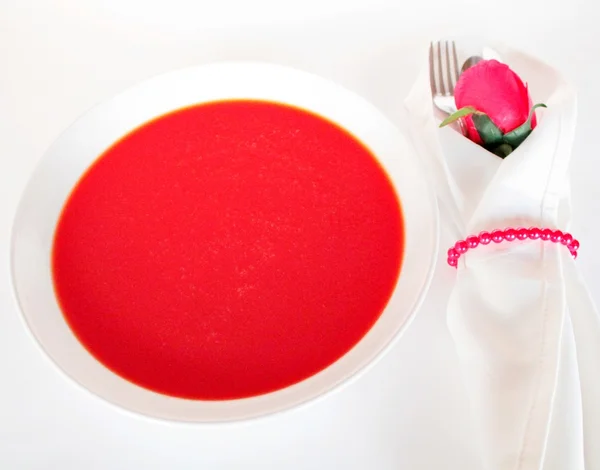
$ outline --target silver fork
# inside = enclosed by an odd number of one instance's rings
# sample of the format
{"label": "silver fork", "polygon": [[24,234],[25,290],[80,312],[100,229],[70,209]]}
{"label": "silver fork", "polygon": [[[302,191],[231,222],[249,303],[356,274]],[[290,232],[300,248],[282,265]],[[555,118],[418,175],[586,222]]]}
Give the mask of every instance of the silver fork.
{"label": "silver fork", "polygon": [[[454,98],[454,91],[456,83],[461,72],[458,65],[458,60],[455,42],[446,40],[430,44],[429,55],[430,84],[433,102],[438,109],[447,115],[453,114],[457,110]],[[462,132],[465,133],[464,125],[461,120],[458,120]]]}

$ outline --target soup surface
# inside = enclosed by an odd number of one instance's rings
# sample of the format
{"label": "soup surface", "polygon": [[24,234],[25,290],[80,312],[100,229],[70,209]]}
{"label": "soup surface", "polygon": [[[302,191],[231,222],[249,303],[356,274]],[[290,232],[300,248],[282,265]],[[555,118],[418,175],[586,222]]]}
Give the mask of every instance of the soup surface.
{"label": "soup surface", "polygon": [[56,228],[52,258],[55,291],[66,320],[83,346],[106,367],[127,380],[158,393],[191,399],[218,400],[246,398],[282,389],[318,373],[348,352],[369,330],[384,310],[398,279],[403,253],[403,221],[399,202],[388,177],[367,148],[343,129],[312,113],[277,103],[238,100],[209,103],[185,108],[160,117],[131,132],[106,151],[81,178],[66,203]]}

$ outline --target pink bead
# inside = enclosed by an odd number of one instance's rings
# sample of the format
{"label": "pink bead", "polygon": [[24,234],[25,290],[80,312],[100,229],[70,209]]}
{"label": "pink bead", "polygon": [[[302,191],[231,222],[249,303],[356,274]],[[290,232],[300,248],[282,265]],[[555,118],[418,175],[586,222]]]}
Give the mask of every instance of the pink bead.
{"label": "pink bead", "polygon": [[575,252],[579,249],[580,245],[579,241],[575,239],[574,238],[568,246],[570,250],[570,251]]}
{"label": "pink bead", "polygon": [[454,249],[460,254],[463,254],[467,252],[468,248],[468,246],[466,242],[462,240],[456,242]]}
{"label": "pink bead", "polygon": [[466,242],[470,250],[471,249],[475,248],[479,245],[480,239],[479,241],[479,237],[475,236],[469,236],[466,240]]}
{"label": "pink bead", "polygon": [[538,228],[532,227],[528,229],[528,238],[534,240],[535,240],[539,239],[541,235],[541,230]]}
{"label": "pink bead", "polygon": [[491,232],[491,240],[496,243],[501,243],[504,239],[504,232],[501,230],[495,230]]}
{"label": "pink bead", "polygon": [[571,251],[571,255],[572,255],[574,259],[577,259],[578,253],[577,251]]}
{"label": "pink bead", "polygon": [[486,231],[482,231],[479,235],[479,240],[480,244],[485,245],[489,244],[491,241],[491,235],[490,233]]}
{"label": "pink bead", "polygon": [[521,228],[517,230],[517,238],[520,240],[524,240],[528,238],[528,230],[524,228]]}
{"label": "pink bead", "polygon": [[563,245],[567,246],[571,243],[573,239],[572,235],[568,233],[564,233],[562,237],[561,242]]}
{"label": "pink bead", "polygon": [[560,243],[562,240],[563,235],[562,231],[558,230],[557,230],[553,232],[550,238],[550,240],[554,243]]}
{"label": "pink bead", "polygon": [[457,258],[461,255],[453,248],[450,248],[448,251],[448,258]]}
{"label": "pink bead", "polygon": [[553,232],[552,231],[551,229],[543,229],[541,232],[540,239],[546,241],[550,240],[551,237]]}
{"label": "pink bead", "polygon": [[507,241],[511,242],[515,240],[517,235],[517,233],[515,229],[510,228],[505,230],[504,231],[504,239]]}
{"label": "pink bead", "polygon": [[450,258],[450,256],[447,260],[448,264],[451,266],[456,267],[458,262],[458,259],[456,258]]}

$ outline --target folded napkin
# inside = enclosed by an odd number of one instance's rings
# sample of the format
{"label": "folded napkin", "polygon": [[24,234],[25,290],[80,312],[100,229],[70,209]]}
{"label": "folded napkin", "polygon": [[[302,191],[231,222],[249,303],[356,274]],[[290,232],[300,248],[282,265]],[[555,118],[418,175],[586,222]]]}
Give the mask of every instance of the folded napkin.
{"label": "folded napkin", "polygon": [[[462,367],[465,387],[469,395],[483,468],[489,470],[600,470],[600,374],[600,318],[568,248],[555,243],[527,240],[480,246],[460,258],[447,311],[447,321]],[[438,129],[439,120],[432,105],[428,69],[424,68],[406,101],[413,143],[422,161],[426,164],[450,230],[457,240],[484,230],[537,226],[568,231],[571,216],[568,166],[576,121],[576,95],[556,70],[533,58],[501,45],[484,48],[484,56],[497,58],[506,63],[528,84],[534,102],[543,102],[549,107],[538,112],[538,126],[520,147],[503,160],[470,141],[452,128]],[[463,60],[476,51],[466,43],[459,55]],[[584,245],[580,256],[586,256]],[[440,269],[455,269],[445,265]]]}

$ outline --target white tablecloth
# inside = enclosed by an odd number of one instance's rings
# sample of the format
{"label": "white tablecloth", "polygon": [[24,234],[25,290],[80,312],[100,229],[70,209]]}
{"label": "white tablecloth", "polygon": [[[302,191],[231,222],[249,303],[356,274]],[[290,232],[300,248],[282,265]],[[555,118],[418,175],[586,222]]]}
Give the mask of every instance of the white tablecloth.
{"label": "white tablecloth", "polygon": [[[600,102],[600,71],[595,63],[600,33],[594,23],[593,0],[569,2],[550,0],[505,0],[501,8],[470,0],[405,2],[390,0],[306,0],[302,2],[223,0],[120,1],[116,0],[0,0],[0,337],[0,468],[13,469],[227,469],[436,469],[479,470],[467,414],[467,401],[458,371],[458,363],[445,322],[445,303],[455,271],[444,265],[445,249],[428,298],[409,330],[386,357],[357,382],[313,405],[255,422],[231,426],[209,427],[165,424],[126,414],[78,389],[53,367],[27,334],[11,297],[8,264],[8,243],[11,221],[18,198],[32,168],[52,140],[87,108],[140,80],[167,70],[218,59],[249,59],[268,60],[303,68],[334,79],[371,100],[401,125],[402,103],[422,61],[413,45],[449,33],[494,36],[540,57],[562,69],[579,90],[579,122],[572,162],[574,232],[582,244],[579,261],[597,303],[600,299],[600,246],[593,241],[600,237],[600,222],[591,215],[600,211],[600,191],[594,107]],[[442,236],[443,247],[454,241]]]}

